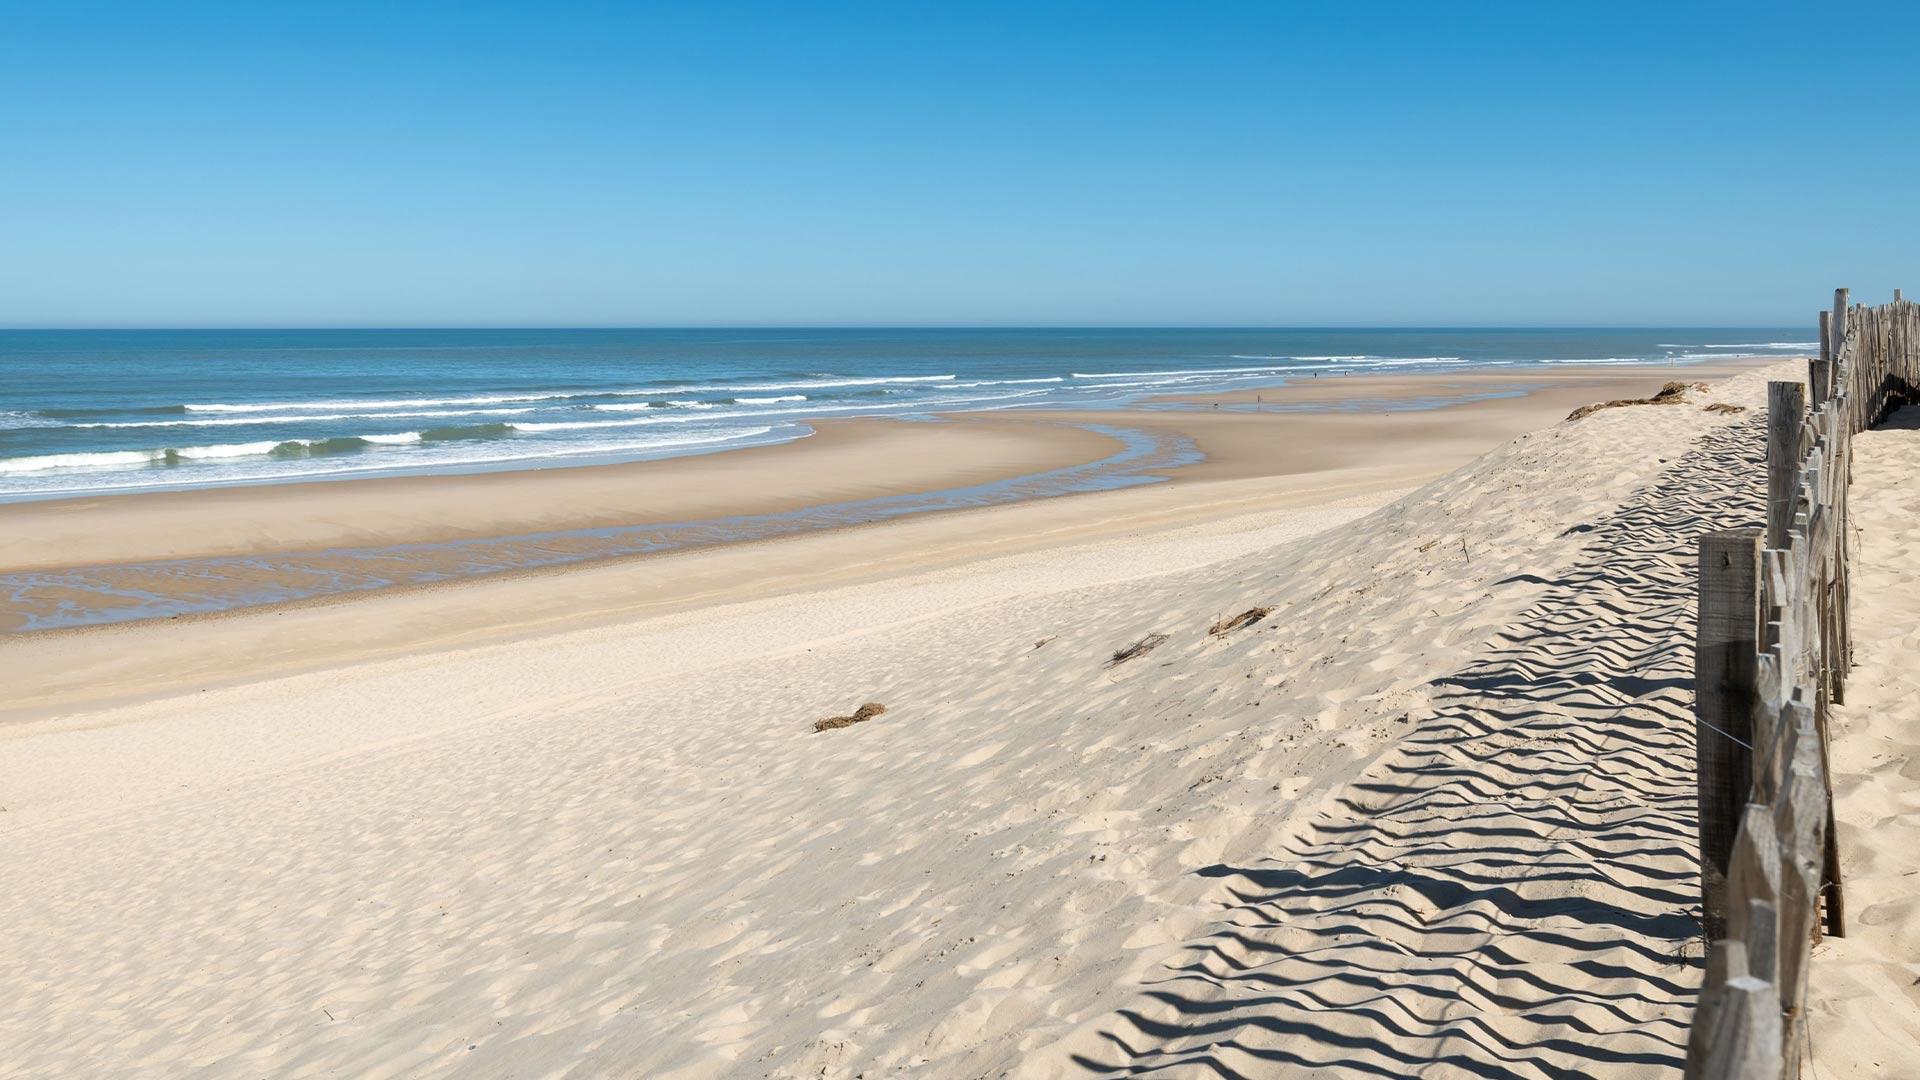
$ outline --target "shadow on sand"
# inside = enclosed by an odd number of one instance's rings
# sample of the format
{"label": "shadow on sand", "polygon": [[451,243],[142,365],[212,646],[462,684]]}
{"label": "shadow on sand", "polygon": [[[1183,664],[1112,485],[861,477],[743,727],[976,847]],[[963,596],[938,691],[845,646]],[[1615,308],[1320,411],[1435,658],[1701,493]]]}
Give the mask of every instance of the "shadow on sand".
{"label": "shadow on sand", "polygon": [[1701,533],[1759,519],[1764,429],[1757,419],[1717,430],[1609,517],[1588,527],[1582,556],[1469,667],[1435,684],[1435,713],[1344,791],[1287,851],[1253,865],[1207,867],[1232,896],[1214,929],[1113,1015],[1075,1062],[1094,1073],[1237,1077],[1284,1075],[1547,1077],[1666,1074],[1680,1067],[1698,978],[1695,795],[1691,676],[1696,540]]}

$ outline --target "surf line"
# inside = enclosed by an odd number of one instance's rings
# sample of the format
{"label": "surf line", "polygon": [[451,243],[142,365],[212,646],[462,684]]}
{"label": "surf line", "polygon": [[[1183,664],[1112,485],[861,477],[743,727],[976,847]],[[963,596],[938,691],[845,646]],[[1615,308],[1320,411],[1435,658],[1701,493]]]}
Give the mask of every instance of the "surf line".
{"label": "surf line", "polygon": [[1104,424],[1069,424],[1118,441],[1120,449],[1098,460],[975,485],[838,502],[780,512],[738,515],[663,524],[610,526],[484,538],[229,556],[216,556],[85,567],[0,573],[0,633],[23,634],[239,610],[323,597],[778,537],[891,520],[930,512],[996,505],[1159,483],[1172,471],[1205,458],[1190,438]]}

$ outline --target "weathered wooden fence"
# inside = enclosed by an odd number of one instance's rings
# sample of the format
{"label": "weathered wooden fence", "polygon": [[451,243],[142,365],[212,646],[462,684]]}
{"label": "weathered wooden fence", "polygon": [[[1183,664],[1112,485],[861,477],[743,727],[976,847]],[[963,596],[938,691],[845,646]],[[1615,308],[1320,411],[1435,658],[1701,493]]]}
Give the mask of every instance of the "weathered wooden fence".
{"label": "weathered wooden fence", "polygon": [[1847,305],[1847,290],[1838,290],[1832,312],[1821,312],[1821,358],[1810,362],[1808,382],[1771,382],[1768,395],[1767,516],[1764,527],[1711,533],[1700,540],[1699,625],[1696,649],[1696,703],[1703,917],[1709,949],[1687,1057],[1688,1077],[1771,1078],[1796,1076],[1806,1047],[1804,1004],[1811,947],[1821,932],[1843,935],[1845,922],[1827,757],[1827,707],[1843,701],[1850,656],[1847,503],[1852,436],[1920,395],[1920,305],[1902,300],[1874,308]]}

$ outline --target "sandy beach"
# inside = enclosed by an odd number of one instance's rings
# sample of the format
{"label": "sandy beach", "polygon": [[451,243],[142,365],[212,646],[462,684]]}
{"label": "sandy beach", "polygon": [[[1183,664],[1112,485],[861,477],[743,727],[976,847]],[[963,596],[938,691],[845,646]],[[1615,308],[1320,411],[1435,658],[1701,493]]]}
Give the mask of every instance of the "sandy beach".
{"label": "sandy beach", "polygon": [[[1173,411],[1131,421],[1185,425],[1209,450],[1213,476],[602,565],[145,626],[31,636],[6,646],[18,682],[44,695],[0,735],[9,968],[0,981],[22,1005],[0,1023],[0,1071],[27,1076],[202,1070],[213,1074],[835,1076],[919,1069],[938,1075],[1079,1075],[1124,1071],[1392,1071],[1414,1061],[1630,1076],[1677,1068],[1697,979],[1691,837],[1689,566],[1697,531],[1752,514],[1765,378],[1796,370],[1748,368],[1677,405],[1623,407],[1564,422],[1569,401],[1544,394],[1384,416]],[[1227,451],[1296,423],[1367,425],[1361,464],[1273,477]],[[72,657],[135,701],[80,707]],[[871,701],[887,708],[877,719],[818,734],[812,725]],[[1574,404],[1615,395],[1581,382]]]}
{"label": "sandy beach", "polygon": [[[409,652],[419,652],[955,566],[985,558],[1267,513],[1381,501],[1592,401],[1649,394],[1672,377],[1714,378],[1758,363],[1733,360],[1723,365],[1485,376],[1361,377],[1300,383],[1262,393],[1277,406],[1355,399],[1368,407],[1331,412],[1242,412],[1201,399],[1158,411],[962,415],[942,424],[865,421],[824,422],[818,435],[789,446],[639,464],[430,478],[398,478],[0,505],[0,573],[76,566],[118,568],[121,593],[148,596],[194,585],[174,566],[140,571],[143,561],[201,556],[253,557],[351,544],[428,544],[482,537],[799,510],[835,500],[887,497],[1015,478],[1103,457],[1117,444],[1082,427],[1098,423],[1192,441],[1206,458],[1166,473],[1171,483],[906,518],[875,525],[814,530],[748,544],[716,544],[658,555],[276,605],[265,609],[0,638],[0,659],[16,671],[0,720],[41,719],[80,707]],[[390,556],[436,570],[461,553],[410,549]],[[247,570],[268,585],[274,573]]]}
{"label": "sandy beach", "polygon": [[1859,1080],[1920,1076],[1920,311],[1912,300],[1905,102],[1919,86],[1898,6],[1852,11],[1841,35],[1782,5],[1638,11],[1593,5],[923,5],[255,6],[39,4],[6,26],[0,291],[0,1080]]}
{"label": "sandy beach", "polygon": [[1897,411],[1880,429],[1857,435],[1854,472],[1860,546],[1854,562],[1856,669],[1848,679],[1846,704],[1835,708],[1831,749],[1836,819],[1850,920],[1845,938],[1827,938],[1814,951],[1808,1009],[1815,1050],[1812,1073],[1821,1078],[1920,1075],[1920,733],[1920,675],[1914,663],[1920,644],[1920,490],[1920,407]]}

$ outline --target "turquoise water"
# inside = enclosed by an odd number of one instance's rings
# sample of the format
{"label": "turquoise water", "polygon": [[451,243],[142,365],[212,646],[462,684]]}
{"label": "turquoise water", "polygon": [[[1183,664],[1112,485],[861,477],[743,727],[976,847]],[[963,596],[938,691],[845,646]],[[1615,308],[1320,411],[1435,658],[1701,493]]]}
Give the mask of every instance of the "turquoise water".
{"label": "turquoise water", "polygon": [[920,417],[951,411],[1124,405],[1155,394],[1197,393],[1348,374],[1696,360],[1742,353],[1791,355],[1814,347],[1802,329],[1666,329],[1584,330],[1252,329],[578,330],[0,331],[0,500],[427,471],[448,472],[592,463],[698,453],[803,437],[811,419],[862,416]]}

